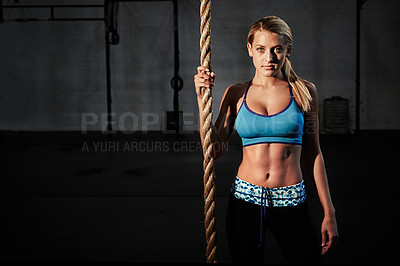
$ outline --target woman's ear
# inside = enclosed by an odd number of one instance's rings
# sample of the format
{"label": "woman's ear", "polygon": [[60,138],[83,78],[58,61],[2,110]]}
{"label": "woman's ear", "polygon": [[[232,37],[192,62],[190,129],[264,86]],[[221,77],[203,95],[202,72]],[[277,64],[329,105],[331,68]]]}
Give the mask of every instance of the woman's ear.
{"label": "woman's ear", "polygon": [[289,58],[292,50],[292,45],[290,44],[288,44],[286,52],[286,57]]}
{"label": "woman's ear", "polygon": [[252,50],[251,52],[252,45],[249,43],[247,43],[247,47],[249,56],[252,57],[253,57]]}

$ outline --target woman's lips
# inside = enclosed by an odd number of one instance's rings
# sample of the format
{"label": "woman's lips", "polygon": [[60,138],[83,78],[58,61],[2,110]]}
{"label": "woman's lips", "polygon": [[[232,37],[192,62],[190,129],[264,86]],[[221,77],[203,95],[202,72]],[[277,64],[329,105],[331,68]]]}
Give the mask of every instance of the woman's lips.
{"label": "woman's lips", "polygon": [[275,67],[272,65],[263,65],[262,68],[268,70],[273,70]]}

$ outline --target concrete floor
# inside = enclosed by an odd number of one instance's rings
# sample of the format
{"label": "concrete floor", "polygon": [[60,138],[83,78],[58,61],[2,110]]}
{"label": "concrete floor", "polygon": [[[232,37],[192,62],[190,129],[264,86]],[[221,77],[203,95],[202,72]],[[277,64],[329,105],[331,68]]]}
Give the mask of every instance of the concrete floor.
{"label": "concrete floor", "polygon": [[[106,135],[100,133],[60,132],[14,132],[2,131],[1,136],[1,149],[4,157],[1,177],[0,234],[0,262],[29,262],[33,261],[50,262],[125,262],[200,263],[205,262],[205,242],[203,216],[202,154],[197,133],[178,136],[157,132]],[[399,150],[398,131],[366,131],[358,135],[321,135],[321,145],[324,155],[334,203],[337,211],[340,239],[335,248],[323,258],[325,264],[375,264],[390,263],[397,258],[399,175],[396,170],[399,165],[399,157],[395,152]],[[218,258],[220,262],[230,262],[224,226],[226,205],[231,183],[241,158],[241,142],[235,134],[231,139],[226,153],[215,162],[216,173]],[[316,227],[320,226],[322,211],[312,182],[306,175],[306,181],[312,214]],[[286,263],[272,238],[269,244],[268,263]]]}

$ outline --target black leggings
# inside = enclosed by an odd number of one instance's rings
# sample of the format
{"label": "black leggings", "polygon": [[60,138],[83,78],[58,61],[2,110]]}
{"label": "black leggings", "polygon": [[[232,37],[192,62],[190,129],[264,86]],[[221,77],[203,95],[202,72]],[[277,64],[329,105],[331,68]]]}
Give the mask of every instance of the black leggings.
{"label": "black leggings", "polygon": [[[298,263],[317,264],[321,262],[321,248],[308,212],[307,201],[296,206],[282,207],[265,207],[266,211],[264,223],[264,227],[272,232],[278,243],[288,263]],[[233,263],[264,263],[265,242],[260,247],[260,210],[261,206],[238,199],[231,195],[229,201],[227,216],[227,232],[229,247]]]}

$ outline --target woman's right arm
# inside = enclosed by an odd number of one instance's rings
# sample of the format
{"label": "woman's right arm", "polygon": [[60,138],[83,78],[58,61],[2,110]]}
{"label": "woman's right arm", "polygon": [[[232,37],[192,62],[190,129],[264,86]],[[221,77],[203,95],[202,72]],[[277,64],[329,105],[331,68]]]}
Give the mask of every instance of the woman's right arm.
{"label": "woman's right arm", "polygon": [[[225,92],[222,99],[220,106],[219,113],[215,124],[212,128],[212,136],[214,152],[214,159],[217,159],[221,154],[227,147],[228,138],[232,132],[236,114],[234,110],[234,105],[232,99],[232,93],[229,93],[231,87],[228,87]],[[202,130],[204,123],[202,116],[202,97],[201,88],[208,88],[212,89],[214,86],[214,81],[215,75],[212,71],[210,74],[208,69],[200,65],[197,69],[198,73],[194,76],[194,80],[196,91],[198,106],[199,110],[200,128],[200,132],[201,142],[203,146],[204,140],[204,135]]]}

